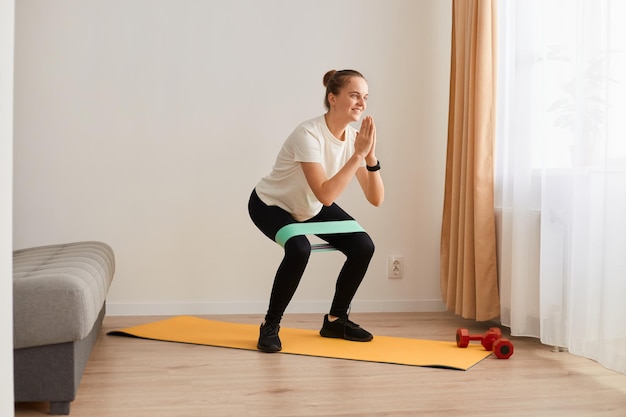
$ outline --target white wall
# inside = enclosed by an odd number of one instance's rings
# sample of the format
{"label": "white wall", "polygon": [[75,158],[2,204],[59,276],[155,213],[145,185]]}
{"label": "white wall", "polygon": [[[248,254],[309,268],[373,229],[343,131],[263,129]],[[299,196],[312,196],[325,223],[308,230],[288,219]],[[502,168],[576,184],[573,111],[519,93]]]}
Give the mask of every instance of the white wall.
{"label": "white wall", "polygon": [[13,78],[14,26],[14,0],[0,0],[0,335],[0,361],[2,372],[0,372],[0,416],[14,416],[13,359],[13,316],[12,293],[12,183],[13,123]]}
{"label": "white wall", "polygon": [[[379,154],[387,191],[384,207],[368,207],[355,182],[339,202],[371,233],[378,250],[353,305],[353,311],[412,311],[441,309],[439,285],[439,245],[445,160],[450,46],[450,2],[437,0],[200,1],[160,0],[111,1],[33,0],[16,4],[15,145],[14,247],[93,239],[108,242],[116,251],[117,271],[108,299],[108,314],[264,313],[281,250],[254,227],[247,214],[247,197],[259,178],[268,172],[284,139],[299,122],[323,113],[322,75],[329,69],[356,68],[367,77],[370,89],[369,113],[376,118]],[[342,258],[338,253],[314,254],[289,312],[326,312]],[[389,255],[405,256],[405,278],[398,280],[387,279],[386,262]]]}

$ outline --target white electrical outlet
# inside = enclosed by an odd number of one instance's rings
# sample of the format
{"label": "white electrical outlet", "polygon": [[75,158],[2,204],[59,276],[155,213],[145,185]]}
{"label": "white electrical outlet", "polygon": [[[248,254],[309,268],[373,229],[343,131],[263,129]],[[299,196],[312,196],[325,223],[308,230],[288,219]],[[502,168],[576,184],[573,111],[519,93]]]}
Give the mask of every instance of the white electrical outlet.
{"label": "white electrical outlet", "polygon": [[404,258],[401,256],[388,256],[388,278],[402,278],[404,274]]}

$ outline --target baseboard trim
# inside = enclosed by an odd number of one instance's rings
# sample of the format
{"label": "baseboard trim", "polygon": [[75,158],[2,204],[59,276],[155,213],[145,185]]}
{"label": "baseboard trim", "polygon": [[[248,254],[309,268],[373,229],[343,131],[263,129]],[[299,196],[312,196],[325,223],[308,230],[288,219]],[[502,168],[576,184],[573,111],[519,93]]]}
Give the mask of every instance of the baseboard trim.
{"label": "baseboard trim", "polygon": [[[264,314],[267,308],[267,301],[259,301],[257,302],[199,302],[177,303],[123,303],[107,302],[106,310],[108,316],[162,316],[179,315],[256,314]],[[445,305],[439,300],[392,300],[388,301],[354,301],[350,312],[437,312],[446,311]],[[327,313],[329,306],[329,301],[292,301],[285,314],[294,313]]]}

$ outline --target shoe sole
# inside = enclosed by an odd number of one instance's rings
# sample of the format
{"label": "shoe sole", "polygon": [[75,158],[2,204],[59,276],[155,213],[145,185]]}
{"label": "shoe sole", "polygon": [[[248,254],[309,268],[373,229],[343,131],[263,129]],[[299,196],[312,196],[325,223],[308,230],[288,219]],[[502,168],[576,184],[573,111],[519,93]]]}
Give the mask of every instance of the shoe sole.
{"label": "shoe sole", "polygon": [[265,346],[258,344],[257,347],[257,349],[263,352],[269,353],[273,353],[278,352],[282,350],[282,347],[270,346]]}

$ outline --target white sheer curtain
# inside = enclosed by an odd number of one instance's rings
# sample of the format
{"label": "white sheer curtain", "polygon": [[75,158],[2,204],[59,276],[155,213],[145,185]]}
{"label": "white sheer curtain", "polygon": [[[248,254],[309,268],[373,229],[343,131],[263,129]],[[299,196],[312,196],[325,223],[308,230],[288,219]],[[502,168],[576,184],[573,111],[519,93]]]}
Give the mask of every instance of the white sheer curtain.
{"label": "white sheer curtain", "polygon": [[525,0],[499,2],[499,52],[496,179],[496,210],[498,214],[498,239],[502,322],[516,335],[540,337],[543,343],[568,349],[572,353],[593,359],[610,369],[626,374],[626,0]]}

